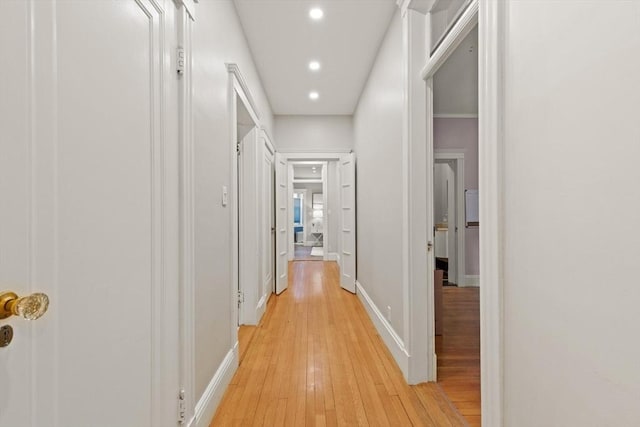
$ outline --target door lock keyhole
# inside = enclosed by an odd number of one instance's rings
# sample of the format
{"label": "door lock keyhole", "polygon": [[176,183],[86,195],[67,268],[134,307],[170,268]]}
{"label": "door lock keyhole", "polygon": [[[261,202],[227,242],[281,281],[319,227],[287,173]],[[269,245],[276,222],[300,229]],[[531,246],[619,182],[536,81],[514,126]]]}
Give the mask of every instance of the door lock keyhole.
{"label": "door lock keyhole", "polygon": [[0,348],[8,346],[11,342],[13,338],[13,328],[9,325],[5,325],[1,327],[0,328]]}

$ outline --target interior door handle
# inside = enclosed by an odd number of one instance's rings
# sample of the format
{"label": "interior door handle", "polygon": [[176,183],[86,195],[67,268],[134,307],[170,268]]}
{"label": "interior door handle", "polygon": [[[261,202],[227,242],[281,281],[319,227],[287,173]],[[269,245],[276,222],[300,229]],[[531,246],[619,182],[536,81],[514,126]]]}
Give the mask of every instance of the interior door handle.
{"label": "interior door handle", "polygon": [[15,292],[0,292],[0,320],[15,315],[30,320],[35,320],[39,318],[47,311],[49,304],[49,299],[47,295],[43,293],[36,293],[23,297],[19,297]]}

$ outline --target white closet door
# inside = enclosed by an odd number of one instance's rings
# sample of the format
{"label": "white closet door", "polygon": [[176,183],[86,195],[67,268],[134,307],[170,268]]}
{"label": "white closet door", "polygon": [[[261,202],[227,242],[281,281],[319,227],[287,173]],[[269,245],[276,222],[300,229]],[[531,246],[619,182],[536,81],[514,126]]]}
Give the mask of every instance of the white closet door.
{"label": "white closet door", "polygon": [[355,163],[355,154],[351,153],[342,157],[340,162],[341,166],[340,178],[341,206],[341,248],[342,252],[341,259],[341,287],[353,293],[356,291],[356,202]]}
{"label": "white closet door", "polygon": [[289,200],[288,181],[289,181],[287,159],[281,154],[277,152],[275,157],[276,179],[276,293],[280,295],[288,286],[288,234],[291,227],[288,221],[289,216],[288,213]]}
{"label": "white closet door", "polygon": [[38,291],[50,296],[48,311],[36,321],[14,316],[0,321],[0,326],[14,327],[13,342],[0,349],[0,426],[33,427],[102,427],[125,426],[156,427],[177,425],[178,367],[177,315],[178,275],[178,201],[177,148],[177,79],[169,61],[175,45],[174,3],[163,0],[106,0],[98,1],[0,1],[0,51],[5,61],[0,86],[0,195],[0,291],[10,290],[22,297]]}

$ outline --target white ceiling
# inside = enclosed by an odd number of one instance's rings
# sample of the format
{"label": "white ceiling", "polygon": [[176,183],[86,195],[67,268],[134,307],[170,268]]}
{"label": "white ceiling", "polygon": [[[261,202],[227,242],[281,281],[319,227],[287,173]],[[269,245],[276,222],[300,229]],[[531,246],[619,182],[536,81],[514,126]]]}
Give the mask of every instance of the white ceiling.
{"label": "white ceiling", "polygon": [[[391,19],[397,7],[394,0],[234,0],[245,33],[264,86],[275,114],[311,115],[316,114],[353,114],[362,90]],[[318,21],[310,20],[309,10],[319,6],[324,12],[324,17]],[[311,60],[319,60],[322,68],[317,72],[311,72],[307,66]],[[321,95],[317,101],[311,101],[308,96],[313,89]]]}
{"label": "white ceiling", "polygon": [[[314,165],[315,164],[294,165],[294,179],[322,179],[322,165],[323,164],[319,163]],[[315,172],[313,171],[313,167],[317,168]]]}
{"label": "white ceiling", "polygon": [[478,33],[476,27],[462,42],[437,72],[434,77],[434,114],[441,115],[477,115],[478,111]]}

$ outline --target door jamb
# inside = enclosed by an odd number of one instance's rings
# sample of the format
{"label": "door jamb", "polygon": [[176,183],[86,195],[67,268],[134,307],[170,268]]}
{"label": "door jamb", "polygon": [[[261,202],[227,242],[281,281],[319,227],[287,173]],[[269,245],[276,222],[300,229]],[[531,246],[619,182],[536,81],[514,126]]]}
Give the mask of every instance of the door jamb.
{"label": "door jamb", "polygon": [[434,161],[449,161],[455,163],[455,184],[456,210],[455,227],[457,227],[456,244],[456,259],[457,267],[456,267],[458,286],[461,287],[466,286],[466,259],[465,246],[466,248],[465,233],[464,196],[465,181],[464,168],[464,153],[442,150],[434,150]]}
{"label": "door jamb", "polygon": [[177,41],[184,50],[186,58],[184,72],[179,76],[178,97],[180,152],[180,258],[180,275],[181,283],[179,312],[180,310],[180,385],[185,403],[185,411],[183,415],[185,421],[189,426],[197,416],[195,410],[197,399],[195,385],[195,244],[194,227],[195,223],[194,188],[194,149],[192,99],[192,31],[195,19],[195,4],[188,0],[183,0],[177,10]]}
{"label": "door jamb", "polygon": [[[287,161],[288,167],[292,162],[297,163],[310,162],[323,163],[322,173],[324,211],[327,212],[328,190],[328,161],[335,161],[339,162],[343,154],[349,151],[343,152],[280,152]],[[328,250],[330,241],[328,236],[329,232],[324,232],[323,237],[323,249],[324,253],[323,258],[324,261],[330,261]],[[292,212],[293,196],[290,190],[288,195],[289,205],[289,218],[288,223],[292,225]],[[323,229],[328,231],[330,222],[327,215],[326,222],[324,220]],[[291,171],[289,179],[291,182],[293,178]],[[289,243],[294,240],[290,236]]]}
{"label": "door jamb", "polygon": [[[230,334],[232,343],[237,344],[238,340],[237,327],[239,317],[238,294],[240,284],[239,279],[239,235],[238,231],[239,221],[239,202],[238,198],[239,190],[237,156],[236,146],[237,142],[237,102],[238,98],[243,103],[254,123],[256,132],[260,132],[260,115],[246,82],[237,64],[233,63],[225,63],[229,75],[228,86],[228,107],[229,119],[230,153],[231,183],[229,192],[231,203],[230,211],[232,226],[230,231],[231,269],[232,276],[231,285],[231,327]],[[255,140],[260,140],[258,133]]]}
{"label": "door jamb", "polygon": [[[432,76],[473,27],[477,24],[479,33],[479,188],[481,196],[479,207],[482,224],[480,228],[480,305],[482,424],[499,427],[504,425],[504,342],[503,277],[504,261],[502,215],[503,211],[504,127],[502,116],[504,109],[504,79],[505,49],[504,42],[507,29],[507,2],[473,0],[447,37],[428,60],[421,74],[427,82],[427,97],[430,104],[427,109],[427,123],[433,123],[432,96]],[[430,126],[427,143],[433,146],[433,134]],[[434,327],[433,316],[429,316],[429,332]],[[428,281],[429,292],[433,292],[433,279]],[[429,357],[435,357],[434,351],[429,351]],[[433,305],[427,308],[433,314]],[[421,309],[414,306],[410,310]]]}

